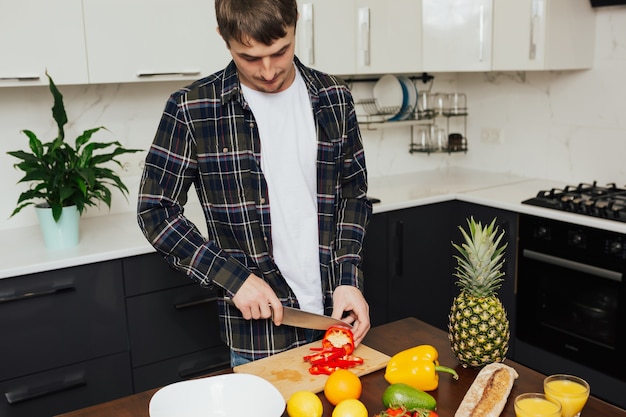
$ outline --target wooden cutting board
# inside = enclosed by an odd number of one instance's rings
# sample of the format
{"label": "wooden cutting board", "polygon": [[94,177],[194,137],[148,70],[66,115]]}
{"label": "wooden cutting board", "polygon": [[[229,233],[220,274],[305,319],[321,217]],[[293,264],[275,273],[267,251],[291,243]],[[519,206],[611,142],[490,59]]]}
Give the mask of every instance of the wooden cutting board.
{"label": "wooden cutting board", "polygon": [[[305,390],[317,393],[322,392],[328,375],[311,375],[308,370],[311,365],[304,361],[303,357],[312,353],[309,347],[320,347],[322,343],[318,341],[265,358],[232,368],[235,373],[246,373],[260,376],[274,385],[281,392],[286,402],[296,391]],[[353,354],[364,359],[363,364],[349,369],[359,376],[368,374],[386,367],[390,357],[365,345],[360,344]]]}

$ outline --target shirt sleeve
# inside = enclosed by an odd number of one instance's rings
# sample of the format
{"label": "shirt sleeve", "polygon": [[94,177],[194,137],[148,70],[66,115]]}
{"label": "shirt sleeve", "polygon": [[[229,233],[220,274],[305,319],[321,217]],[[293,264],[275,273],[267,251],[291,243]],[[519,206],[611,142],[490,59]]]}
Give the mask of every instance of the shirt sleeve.
{"label": "shirt sleeve", "polygon": [[348,92],[348,100],[346,112],[347,124],[347,136],[343,164],[341,168],[340,183],[340,196],[337,207],[337,213],[335,249],[333,260],[335,277],[338,278],[338,285],[351,285],[363,290],[363,275],[361,270],[363,243],[367,226],[372,214],[372,204],[367,198],[367,175],[363,145],[352,98]]}
{"label": "shirt sleeve", "polygon": [[190,220],[184,216],[184,206],[187,201],[187,194],[196,179],[197,167],[196,144],[183,109],[178,102],[176,95],[172,95],[166,104],[156,135],[147,155],[139,191],[137,213],[139,226],[146,238],[156,250],[164,256],[170,265],[206,286],[210,286],[215,282],[233,295],[250,273],[246,267],[219,248],[214,241],[207,240]]}

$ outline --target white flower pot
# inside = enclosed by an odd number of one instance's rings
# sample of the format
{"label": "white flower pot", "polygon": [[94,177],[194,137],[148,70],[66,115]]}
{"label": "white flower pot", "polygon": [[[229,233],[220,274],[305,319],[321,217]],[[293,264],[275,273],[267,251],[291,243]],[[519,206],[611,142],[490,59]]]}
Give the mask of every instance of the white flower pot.
{"label": "white flower pot", "polygon": [[46,206],[40,205],[36,205],[36,211],[39,221],[40,227],[44,240],[45,246],[50,249],[63,249],[73,247],[79,244],[79,228],[80,214],[76,206],[72,206],[64,207],[59,221],[55,222],[52,213],[52,209]]}

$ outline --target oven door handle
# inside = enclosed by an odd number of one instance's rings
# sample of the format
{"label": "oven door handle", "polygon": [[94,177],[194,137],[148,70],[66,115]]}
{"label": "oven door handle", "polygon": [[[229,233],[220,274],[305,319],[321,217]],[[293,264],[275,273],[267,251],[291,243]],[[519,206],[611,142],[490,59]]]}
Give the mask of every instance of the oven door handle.
{"label": "oven door handle", "polygon": [[584,273],[608,279],[619,282],[622,282],[622,273],[598,267],[577,262],[530,250],[524,248],[523,252],[523,256],[527,258],[557,266]]}

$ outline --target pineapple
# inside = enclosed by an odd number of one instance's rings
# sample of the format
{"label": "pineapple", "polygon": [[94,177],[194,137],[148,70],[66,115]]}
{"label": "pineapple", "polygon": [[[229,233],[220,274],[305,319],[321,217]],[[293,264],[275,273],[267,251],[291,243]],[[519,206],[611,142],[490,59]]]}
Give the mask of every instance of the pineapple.
{"label": "pineapple", "polygon": [[503,361],[507,352],[510,333],[507,315],[503,305],[495,293],[501,286],[504,274],[501,270],[506,243],[499,247],[504,231],[498,235],[498,229],[495,225],[496,219],[484,227],[472,217],[468,220],[469,234],[459,226],[465,241],[462,245],[452,244],[459,252],[461,256],[453,255],[458,262],[454,275],[459,279],[456,283],[461,289],[460,293],[454,300],[450,311],[448,327],[452,350],[463,367],[479,367],[490,363]]}

